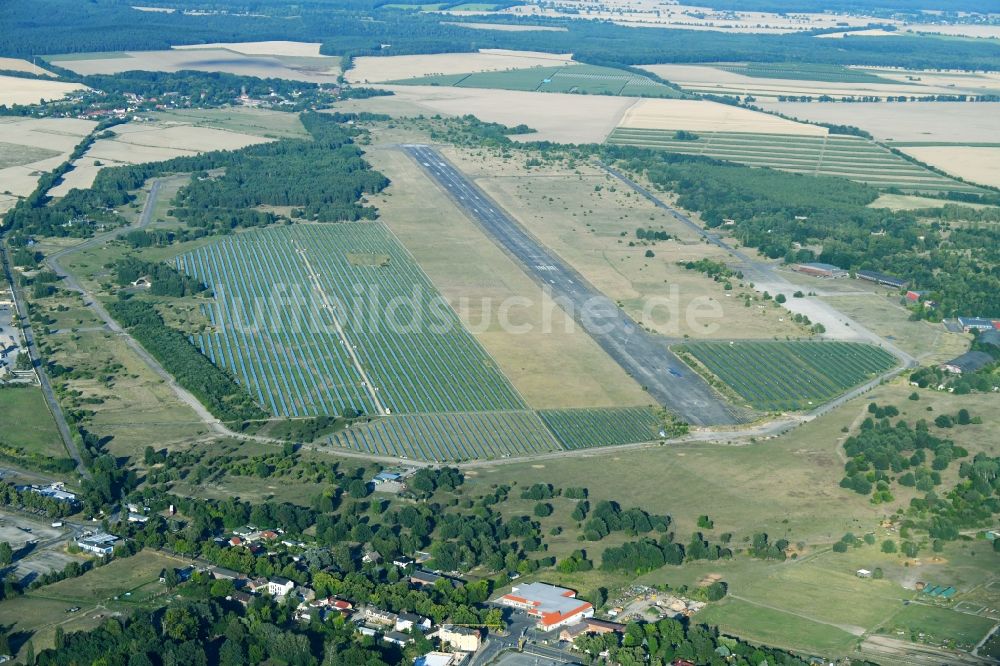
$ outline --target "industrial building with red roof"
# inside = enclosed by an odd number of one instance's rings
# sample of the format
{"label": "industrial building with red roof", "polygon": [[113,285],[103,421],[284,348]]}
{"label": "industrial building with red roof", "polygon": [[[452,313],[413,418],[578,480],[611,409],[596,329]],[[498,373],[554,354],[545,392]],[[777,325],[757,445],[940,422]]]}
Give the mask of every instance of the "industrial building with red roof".
{"label": "industrial building with red roof", "polygon": [[511,592],[500,597],[498,602],[508,606],[525,610],[530,616],[538,618],[538,626],[545,631],[576,623],[593,616],[594,610],[592,604],[575,598],[576,591],[537,582],[512,588]]}

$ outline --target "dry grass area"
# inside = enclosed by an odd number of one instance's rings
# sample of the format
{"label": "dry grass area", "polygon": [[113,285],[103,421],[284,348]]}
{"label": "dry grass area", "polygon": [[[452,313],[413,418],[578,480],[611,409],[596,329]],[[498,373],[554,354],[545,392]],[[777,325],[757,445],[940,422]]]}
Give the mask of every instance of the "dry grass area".
{"label": "dry grass area", "polygon": [[167,121],[152,123],[130,123],[113,128],[116,138],[99,140],[90,147],[83,157],[76,161],[75,167],[52,192],[52,196],[63,196],[72,189],[89,187],[102,167],[158,161],[214,150],[231,150],[269,141],[259,136],[191,124]]}
{"label": "dry grass area", "polygon": [[[726,262],[729,254],[715,246],[705,244],[691,231],[592,165],[580,163],[570,166],[560,163],[528,168],[525,163],[532,153],[515,153],[507,159],[485,151],[448,149],[444,152],[500,204],[545,244],[646,328],[677,339],[686,334],[696,338],[764,338],[805,335],[805,330],[787,320],[787,311],[774,304],[746,307],[739,295],[753,292],[735,285],[733,291],[725,291],[722,284],[676,264],[706,258]],[[638,227],[664,229],[677,239],[647,245],[636,240],[635,232]],[[654,257],[644,256],[652,249]],[[687,316],[698,311],[702,316]]]}
{"label": "dry grass area", "polygon": [[[259,41],[257,42],[211,43],[196,45],[180,45],[171,47],[176,50],[192,50],[221,49],[246,55],[292,56],[307,57],[320,57],[320,43],[312,43],[288,41]],[[330,57],[332,61],[337,61],[335,57]]]}
{"label": "dry grass area", "polygon": [[915,146],[902,148],[903,151],[919,160],[951,174],[977,184],[1000,187],[1000,148],[992,147],[946,146]]}
{"label": "dry grass area", "polygon": [[359,57],[354,60],[354,67],[345,74],[349,81],[357,83],[393,81],[424,76],[519,69],[541,66],[556,66],[572,63],[572,54],[561,55],[548,53],[495,49],[484,49],[476,53],[454,53],[377,57]]}
{"label": "dry grass area", "polygon": [[[502,250],[459,210],[407,155],[391,147],[368,150],[366,157],[393,182],[384,194],[374,198],[382,219],[407,247],[425,272],[533,408],[600,407],[649,404],[649,396],[578,327],[538,287]],[[514,306],[507,309],[509,324],[526,330],[519,332],[500,324],[504,302]]]}
{"label": "dry grass area", "polygon": [[[250,55],[222,48],[203,48],[196,49],[180,49],[153,51],[138,51],[122,52],[115,57],[111,54],[101,54],[90,59],[75,57],[63,61],[57,56],[49,57],[51,61],[80,74],[111,74],[132,70],[175,72],[182,70],[217,71],[240,75],[293,80],[316,83],[335,83],[339,74],[338,59],[315,56],[292,56]],[[323,67],[317,67],[317,60],[328,61]]]}
{"label": "dry grass area", "polygon": [[453,116],[472,114],[484,121],[496,122],[512,126],[523,123],[537,130],[537,133],[511,137],[527,141],[539,141],[546,140],[563,143],[600,143],[614,129],[625,112],[636,102],[635,98],[594,95],[584,95],[427,86],[381,86],[394,92],[394,96],[355,100],[337,104],[337,111],[368,111],[388,114],[395,117],[439,114]]}
{"label": "dry grass area", "polygon": [[[939,208],[945,205],[953,205],[957,202],[914,195],[892,194],[882,194],[868,206],[872,208],[887,208],[891,210],[912,210],[930,208]],[[995,206],[962,202],[960,206],[976,209],[995,208]]]}
{"label": "dry grass area", "polygon": [[0,57],[0,70],[23,72],[29,73],[41,76],[54,76],[52,73],[28,61],[21,59],[4,57]]}
{"label": "dry grass area", "polygon": [[798,103],[761,101],[762,107],[808,121],[853,125],[869,132],[878,140],[891,140],[905,142],[1000,143],[1000,113],[991,113],[992,104],[951,102],[908,102],[904,104],[876,103],[853,103],[849,104],[829,103]]}
{"label": "dry grass area", "polygon": [[694,131],[714,131],[775,133],[814,136],[826,136],[826,128],[790,121],[770,115],[719,103],[697,100],[653,99],[643,99],[632,105],[620,120],[619,127],[654,129],[682,129]]}
{"label": "dry grass area", "polygon": [[879,28],[873,29],[859,30],[848,32],[839,32],[827,33],[816,35],[817,38],[836,39],[843,39],[849,35],[853,37],[857,36],[862,37],[868,36],[875,37],[898,36],[899,32],[888,31]]}
{"label": "dry grass area", "polygon": [[5,152],[36,152],[47,156],[37,161],[23,162],[0,169],[0,212],[4,212],[14,205],[18,197],[27,195],[34,189],[40,176],[62,163],[80,140],[94,128],[96,122],[73,119],[45,119],[2,117],[0,121],[0,145]]}
{"label": "dry grass area", "polygon": [[83,85],[77,84],[0,75],[0,105],[29,105],[36,104],[43,100],[51,100],[60,99],[75,91],[86,89]]}

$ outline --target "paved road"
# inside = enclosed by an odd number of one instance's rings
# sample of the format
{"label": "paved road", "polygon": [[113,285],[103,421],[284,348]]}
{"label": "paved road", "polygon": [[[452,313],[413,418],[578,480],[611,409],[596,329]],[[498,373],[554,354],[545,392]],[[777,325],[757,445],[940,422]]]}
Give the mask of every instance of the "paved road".
{"label": "paved road", "polygon": [[477,186],[443,158],[437,150],[425,145],[407,145],[402,148],[432,177],[445,192],[469,217],[475,221],[546,290],[602,348],[660,404],[676,413],[686,422],[697,425],[728,425],[737,423],[731,406],[699,376],[687,368],[667,347],[664,339],[651,334],[638,325],[610,300],[556,255],[544,247]]}
{"label": "paved road", "polygon": [[84,464],[80,453],[60,405],[55,396],[42,359],[35,342],[33,330],[24,305],[24,298],[19,285],[14,281],[11,272],[8,245],[3,241],[2,248],[2,260],[5,276],[11,287],[16,312],[21,321],[21,329],[29,356],[35,369],[44,398],[56,424],[60,436],[68,453],[76,463],[78,472],[85,478],[90,478],[90,474]]}

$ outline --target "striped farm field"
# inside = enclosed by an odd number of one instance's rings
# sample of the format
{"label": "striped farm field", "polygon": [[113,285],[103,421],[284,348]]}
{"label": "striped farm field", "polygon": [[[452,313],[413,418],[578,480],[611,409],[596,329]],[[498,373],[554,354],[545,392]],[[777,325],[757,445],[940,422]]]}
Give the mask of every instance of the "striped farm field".
{"label": "striped farm field", "polygon": [[897,155],[878,144],[863,138],[843,135],[809,136],[739,132],[698,132],[695,140],[675,140],[676,130],[617,127],[607,138],[608,144],[667,150],[672,152],[710,157],[756,167],[767,167],[800,174],[837,176],[883,188],[897,188],[902,191],[934,193],[949,192],[980,192],[980,188],[937,173]]}
{"label": "striped farm field", "polygon": [[543,410],[539,412],[542,419],[562,445],[567,449],[576,449],[644,442],[657,439],[663,422],[654,409],[647,407],[633,407],[631,408],[606,408]]}
{"label": "striped farm field", "polygon": [[435,75],[394,81],[390,83],[402,85],[423,85],[470,88],[484,88],[523,91],[575,93],[623,96],[677,98],[683,96],[680,92],[650,78],[619,69],[581,64],[571,64],[566,66],[537,67],[500,71],[478,72],[462,74]]}
{"label": "striped farm field", "polygon": [[208,285],[216,298],[205,309],[212,327],[193,336],[193,341],[214,362],[232,372],[264,408],[281,417],[340,414],[348,407],[369,414],[523,410],[523,401],[486,352],[469,333],[395,237],[380,222],[272,227],[228,236],[175,259],[175,267]]}
{"label": "striped farm field", "polygon": [[700,364],[748,402],[753,408],[769,411],[793,411],[817,406],[895,366],[896,360],[892,354],[876,346],[857,343],[810,341],[716,341],[688,343],[674,348],[679,354],[693,356]]}
{"label": "striped farm field", "polygon": [[369,424],[352,426],[327,440],[331,445],[367,454],[436,462],[516,457],[558,450],[562,448],[549,432],[536,412],[520,411],[433,414],[413,414],[395,415],[375,420]]}

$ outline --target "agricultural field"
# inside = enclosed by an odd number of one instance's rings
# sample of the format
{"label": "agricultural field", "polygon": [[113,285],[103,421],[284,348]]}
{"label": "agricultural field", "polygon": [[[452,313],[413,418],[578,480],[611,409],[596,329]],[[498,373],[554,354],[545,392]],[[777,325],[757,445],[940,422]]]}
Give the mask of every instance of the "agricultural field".
{"label": "agricultural field", "polygon": [[315,83],[335,83],[339,74],[339,59],[331,57],[288,55],[248,54],[225,48],[204,47],[200,49],[177,49],[153,51],[134,51],[114,53],[53,55],[44,57],[47,61],[83,75],[98,74],[112,74],[133,70],[173,72],[186,70],[228,72],[232,74],[270,78],[276,78]]}
{"label": "agricultural field", "polygon": [[547,92],[590,94],[619,96],[675,98],[681,96],[676,90],[648,78],[613,68],[573,64],[559,67],[537,67],[495,72],[463,73],[406,79],[389,82],[401,85],[421,85]]}
{"label": "agricultural field", "polygon": [[[561,143],[600,143],[615,128],[626,111],[636,102],[635,98],[600,95],[582,95],[436,86],[390,86],[381,83],[377,87],[392,91],[393,95],[337,103],[336,110],[343,112],[362,112],[383,113],[395,118],[433,115],[460,116],[471,114],[484,121],[501,123],[510,126],[525,124],[538,132],[511,137],[520,141],[551,141]],[[387,60],[391,58],[374,58],[378,60]],[[459,71],[469,71],[467,66]]]}
{"label": "agricultural field", "polygon": [[980,188],[938,174],[894,154],[877,144],[859,137],[836,135],[813,137],[726,131],[708,132],[697,131],[695,140],[684,140],[676,138],[676,130],[619,127],[606,139],[609,144],[654,148],[685,154],[700,155],[757,167],[768,167],[799,174],[837,176],[883,188],[892,188],[913,192],[979,192]]}
{"label": "agricultural field", "polygon": [[231,107],[215,109],[181,109],[157,112],[151,115],[159,123],[165,126],[180,125],[190,125],[196,127],[204,127],[266,138],[308,138],[308,134],[302,124],[298,114],[247,107]]}
{"label": "agricultural field", "polygon": [[690,355],[755,408],[768,411],[784,411],[804,409],[817,405],[893,367],[896,361],[890,353],[874,346],[843,342],[783,341],[743,341],[739,342],[701,342],[687,343],[673,349],[686,355]]}
{"label": "agricultural field", "polygon": [[793,121],[740,107],[702,100],[650,100],[637,101],[620,120],[619,128],[651,130],[673,130],[682,129],[697,132],[729,132],[798,135],[810,137],[824,137],[829,133],[826,128]]}
{"label": "agricultural field", "polygon": [[1000,188],[1000,149],[996,146],[952,146],[936,145],[934,146],[897,146],[905,153],[925,163],[970,182]]}
{"label": "agricultural field", "polygon": [[25,196],[35,188],[38,179],[42,174],[56,167],[66,159],[76,145],[96,126],[95,122],[75,119],[45,119],[10,117],[1,117],[0,122],[0,214],[13,206],[18,197]]}
{"label": "agricultural field", "polygon": [[351,83],[369,83],[384,82],[422,77],[450,75],[472,72],[484,72],[514,70],[537,67],[560,67],[573,64],[572,56],[538,52],[483,49],[476,53],[448,53],[381,57],[371,56],[354,58],[354,66],[344,75]]}
{"label": "agricultural field", "polygon": [[661,437],[660,431],[663,426],[663,421],[652,408],[635,407],[634,408],[553,410],[540,411],[540,416],[556,438],[567,450],[652,441]]}
{"label": "agricultural field", "polygon": [[712,66],[721,70],[757,78],[800,80],[842,83],[878,83],[887,81],[878,76],[859,69],[854,69],[836,65],[826,65],[806,63],[740,63],[736,64],[720,63]]}
{"label": "agricultural field", "polygon": [[63,98],[76,91],[86,89],[82,84],[0,75],[0,105],[8,106],[37,104],[43,100],[54,100]]}
{"label": "agricultural field", "polygon": [[561,450],[537,414],[529,411],[495,412],[397,415],[379,419],[370,424],[352,427],[327,440],[331,445],[373,455],[397,457],[435,462],[507,458]]}
{"label": "agricultural field", "polygon": [[33,63],[26,60],[16,58],[0,57],[0,71],[11,71],[22,72],[32,74],[39,76],[53,76],[52,73]]}
{"label": "agricultural field", "polygon": [[[230,370],[260,403],[278,417],[341,413],[346,409],[358,409],[369,414],[378,413],[376,402],[392,412],[437,412],[523,409],[523,401],[486,353],[464,329],[460,321],[388,229],[379,223],[309,225],[253,231],[224,239],[177,258],[176,266],[212,287],[216,301],[204,307],[212,327],[194,335],[194,342],[215,362]],[[354,359],[370,374],[372,386],[366,386]]]}

